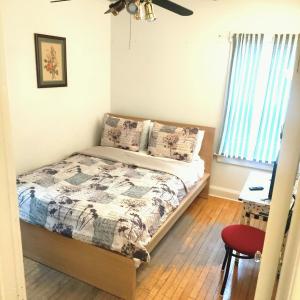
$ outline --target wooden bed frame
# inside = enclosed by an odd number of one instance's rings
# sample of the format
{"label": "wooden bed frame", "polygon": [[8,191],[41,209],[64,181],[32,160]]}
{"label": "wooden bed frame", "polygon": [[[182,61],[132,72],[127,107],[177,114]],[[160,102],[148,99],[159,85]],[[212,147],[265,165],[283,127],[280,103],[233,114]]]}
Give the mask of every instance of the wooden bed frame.
{"label": "wooden bed frame", "polygon": [[[63,236],[49,231],[43,228],[21,221],[22,244],[24,256],[67,274],[94,286],[100,289],[124,299],[135,299],[136,279],[136,268],[133,259],[128,258],[112,251],[107,250],[73,239],[67,238]],[[205,173],[203,177],[185,197],[178,208],[174,212],[159,229],[146,247],[150,253],[199,194],[203,197],[208,196],[211,167],[213,155],[214,128],[196,125],[159,121],[161,123],[185,127],[190,126],[197,127],[205,131],[205,133],[200,154],[201,158],[205,161]],[[146,120],[141,118],[110,114],[117,117],[129,118],[136,120]]]}

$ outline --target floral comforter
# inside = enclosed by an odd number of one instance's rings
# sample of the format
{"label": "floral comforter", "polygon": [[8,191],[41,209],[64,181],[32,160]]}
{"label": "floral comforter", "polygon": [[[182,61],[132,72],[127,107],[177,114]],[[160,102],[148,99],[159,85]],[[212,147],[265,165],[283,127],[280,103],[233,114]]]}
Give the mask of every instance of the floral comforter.
{"label": "floral comforter", "polygon": [[149,261],[149,254],[145,247],[159,227],[179,204],[186,193],[184,183],[177,177],[167,173],[142,168],[117,162],[80,154],[76,154],[62,161],[19,176],[17,180],[20,217],[24,221],[41,226],[53,232],[120,253],[126,256],[144,261]]}

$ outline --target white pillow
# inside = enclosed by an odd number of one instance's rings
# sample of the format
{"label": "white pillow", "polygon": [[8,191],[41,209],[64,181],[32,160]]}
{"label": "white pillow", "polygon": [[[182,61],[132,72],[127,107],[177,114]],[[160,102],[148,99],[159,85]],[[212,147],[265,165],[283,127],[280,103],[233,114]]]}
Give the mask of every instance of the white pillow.
{"label": "white pillow", "polygon": [[148,147],[149,134],[150,128],[151,120],[146,120],[144,121],[143,122],[143,129],[141,135],[140,143],[139,152],[146,151]]}
{"label": "white pillow", "polygon": [[200,130],[197,135],[196,146],[195,144],[194,151],[193,160],[197,160],[199,156],[199,152],[200,152],[204,136],[205,132],[206,131]]}
{"label": "white pillow", "polygon": [[148,139],[150,140],[151,137],[151,133],[153,129],[154,123],[155,122],[151,120],[149,126]]}

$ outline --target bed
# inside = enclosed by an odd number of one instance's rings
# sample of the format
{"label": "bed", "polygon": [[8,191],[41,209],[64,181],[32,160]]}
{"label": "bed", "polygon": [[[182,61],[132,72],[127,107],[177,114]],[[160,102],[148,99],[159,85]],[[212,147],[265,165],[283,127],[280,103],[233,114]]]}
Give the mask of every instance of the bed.
{"label": "bed", "polygon": [[[95,147],[73,155],[62,161],[18,177],[18,193],[19,197],[23,251],[25,256],[72,276],[119,297],[129,299],[135,299],[136,273],[141,262],[149,262],[151,252],[198,195],[202,192],[202,197],[208,197],[209,182],[213,151],[214,128],[193,125],[205,131],[200,156],[204,162],[204,166],[199,162],[195,166],[203,169],[201,178],[189,184],[181,169],[177,177],[168,173],[168,163],[163,170],[153,168],[156,159],[118,149],[110,149],[103,147]],[[126,197],[137,198],[136,205],[126,204]],[[187,127],[191,125],[160,121],[163,124]],[[110,226],[118,234],[113,236],[108,232],[102,230]],[[44,197],[49,200],[46,205],[33,201]],[[93,200],[93,195],[101,195],[101,204],[97,199]],[[90,226],[93,230],[93,235],[88,235]],[[127,212],[131,219],[130,225],[126,217]],[[141,118],[126,117],[135,120],[144,120]],[[55,186],[55,190],[49,191],[50,186]],[[72,199],[76,198],[83,200],[76,202]],[[57,224],[57,218],[64,221]],[[105,217],[113,212],[113,217]],[[121,211],[120,215],[115,216],[117,211]],[[156,215],[151,210],[159,211]],[[98,177],[100,169],[102,178]],[[87,202],[84,197],[89,194]],[[158,206],[149,205],[150,202]],[[113,117],[124,117],[119,115]]]}

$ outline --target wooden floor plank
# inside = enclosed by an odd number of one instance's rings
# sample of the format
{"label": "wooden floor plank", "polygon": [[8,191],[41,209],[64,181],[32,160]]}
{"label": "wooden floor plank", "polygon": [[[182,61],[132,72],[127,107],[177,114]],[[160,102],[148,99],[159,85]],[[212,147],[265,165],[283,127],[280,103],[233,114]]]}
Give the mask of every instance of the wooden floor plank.
{"label": "wooden floor plank", "polygon": [[[220,210],[215,209],[216,215],[210,215],[211,219],[210,223],[207,227],[207,231],[205,236],[199,240],[197,247],[198,247],[196,254],[192,259],[187,266],[186,273],[180,283],[178,289],[181,289],[176,294],[180,295],[180,299],[184,299],[190,295],[193,297],[191,293],[197,284],[202,284],[200,276],[205,276],[207,273],[207,269],[205,266],[209,264],[209,260],[213,257],[212,253],[214,250],[214,244],[216,240],[220,242],[220,238],[212,239],[212,238],[216,229],[216,225],[215,220],[219,217],[221,213],[223,208],[219,207],[222,209]],[[198,278],[194,285],[195,278]],[[206,226],[202,224],[202,227],[206,228]]]}
{"label": "wooden floor plank", "polygon": [[[199,215],[204,216],[203,205],[205,208],[206,199],[201,199],[197,204],[191,207],[179,222],[178,222],[171,235],[168,235],[168,242],[165,243],[153,253],[152,257],[155,262],[153,265],[160,266],[159,271],[151,274],[151,279],[145,282],[152,282],[152,284],[147,287],[151,289],[151,294],[149,298],[153,299],[157,294],[162,295],[159,292],[160,289],[165,286],[166,281],[167,281],[172,273],[174,265],[174,259],[177,257],[176,254],[181,253],[182,244],[182,240],[184,240],[184,237],[190,235],[189,233],[192,227],[196,224],[195,219]],[[164,252],[165,256],[160,255]]]}
{"label": "wooden floor plank", "polygon": [[[221,213],[216,220],[215,224],[210,241],[211,242],[207,242],[208,246],[207,252],[209,253],[208,260],[206,261],[205,268],[203,268],[202,272],[198,275],[197,279],[197,283],[193,287],[190,296],[194,299],[201,297],[204,299],[205,293],[207,290],[208,284],[206,280],[209,273],[215,265],[216,257],[221,254],[222,255],[224,251],[224,245],[220,237],[220,233],[225,224],[231,223],[235,222],[234,218],[236,215],[236,210],[232,203],[228,203],[223,209]],[[217,267],[220,266],[220,261],[217,265]],[[221,272],[214,273],[219,275]]]}
{"label": "wooden floor plank", "polygon": [[[163,287],[159,290],[159,295],[168,298],[173,297],[174,287],[178,286],[183,277],[178,275],[178,271],[179,269],[182,276],[186,270],[186,266],[190,265],[190,261],[192,261],[194,257],[198,256],[199,250],[196,246],[194,240],[195,239],[199,241],[206,239],[208,230],[207,231],[207,227],[211,227],[211,223],[212,225],[210,214],[214,213],[219,214],[221,208],[217,206],[212,206],[210,211],[205,211],[194,216],[193,223],[190,228],[187,229],[184,234],[179,237],[176,241],[176,245],[179,245],[179,248],[171,262],[170,267],[171,271],[167,279],[164,283]],[[206,225],[202,227],[202,231],[198,228],[201,223]],[[190,239],[188,243],[184,243],[186,239]],[[190,211],[187,211],[186,216],[189,216]],[[200,242],[199,244],[203,245],[205,244]],[[194,239],[190,238],[194,236]]]}
{"label": "wooden floor plank", "polygon": [[[239,223],[242,203],[210,197],[206,199],[197,199],[180,219],[152,253],[150,265],[144,265],[138,270],[136,299],[140,300],[171,299],[209,300],[220,299],[219,293],[223,275],[220,269],[224,254],[224,246],[220,236],[221,229],[228,224]],[[28,259],[24,259],[27,292],[29,300],[58,300],[63,299],[82,300],[117,300],[118,298],[88,285],[80,281],[58,272]],[[252,261],[241,261],[238,267],[232,264],[227,286],[223,299],[238,299],[253,300],[259,265]]]}

